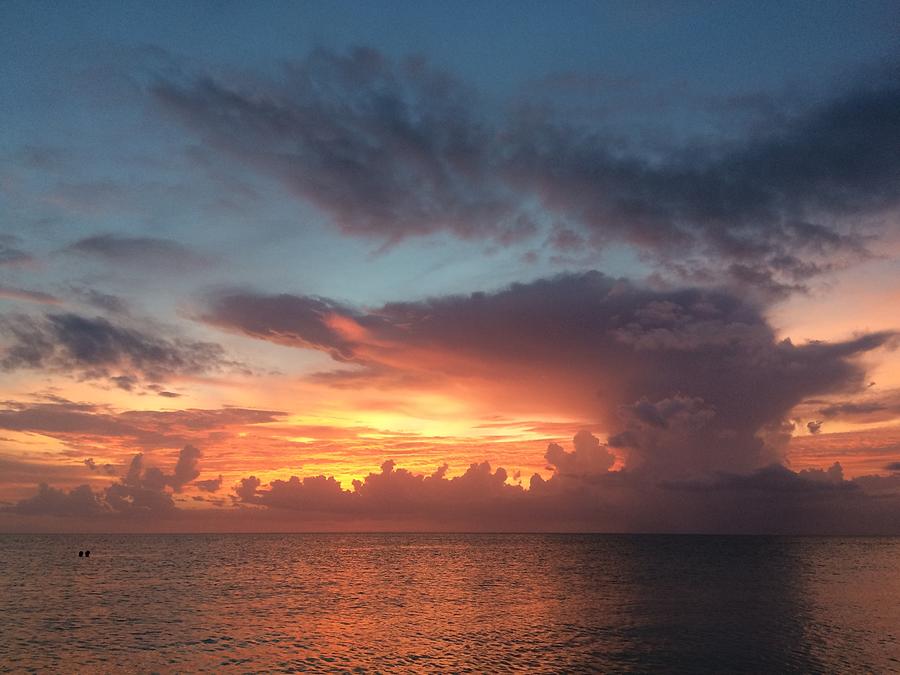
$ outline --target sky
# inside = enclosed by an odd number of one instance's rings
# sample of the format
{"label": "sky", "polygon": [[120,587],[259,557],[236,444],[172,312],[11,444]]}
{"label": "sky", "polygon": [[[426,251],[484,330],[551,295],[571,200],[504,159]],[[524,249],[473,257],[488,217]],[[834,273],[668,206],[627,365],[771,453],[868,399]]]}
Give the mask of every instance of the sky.
{"label": "sky", "polygon": [[229,2],[83,3],[3,2],[0,8],[0,408],[0,531],[178,531],[441,530],[900,534],[900,58],[896,38],[900,4],[875,0],[855,3],[533,2]]}

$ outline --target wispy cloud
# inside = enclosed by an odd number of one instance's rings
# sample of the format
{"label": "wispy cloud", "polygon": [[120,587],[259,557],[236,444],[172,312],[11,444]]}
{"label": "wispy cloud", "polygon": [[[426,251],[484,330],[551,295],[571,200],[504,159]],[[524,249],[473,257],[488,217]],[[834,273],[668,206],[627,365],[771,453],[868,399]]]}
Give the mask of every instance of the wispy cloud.
{"label": "wispy cloud", "polygon": [[210,260],[184,245],[172,240],[159,238],[126,236],[115,234],[100,234],[81,239],[64,248],[66,252],[91,256],[118,265],[137,266],[169,271],[191,271],[210,265]]}

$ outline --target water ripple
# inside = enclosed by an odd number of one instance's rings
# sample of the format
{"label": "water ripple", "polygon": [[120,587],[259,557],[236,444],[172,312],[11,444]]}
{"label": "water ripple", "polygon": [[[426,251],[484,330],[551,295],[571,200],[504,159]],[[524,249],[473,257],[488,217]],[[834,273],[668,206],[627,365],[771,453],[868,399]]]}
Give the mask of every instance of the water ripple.
{"label": "water ripple", "polygon": [[[900,672],[900,539],[521,535],[354,535],[34,536],[4,535],[0,541],[0,672],[54,671],[255,672],[361,672]],[[91,548],[91,559],[77,559],[78,549]]]}

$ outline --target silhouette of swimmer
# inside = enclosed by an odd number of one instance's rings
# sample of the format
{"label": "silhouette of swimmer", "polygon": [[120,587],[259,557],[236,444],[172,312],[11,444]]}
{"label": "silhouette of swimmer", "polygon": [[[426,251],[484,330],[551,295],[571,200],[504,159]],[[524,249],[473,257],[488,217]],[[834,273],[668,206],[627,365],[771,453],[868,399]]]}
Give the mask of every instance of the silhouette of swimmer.
{"label": "silhouette of swimmer", "polygon": [[78,554],[79,557],[83,557],[84,556],[84,552],[83,551],[79,551]]}
{"label": "silhouette of swimmer", "polygon": [[85,553],[85,557],[89,557],[90,555],[90,550],[86,550]]}

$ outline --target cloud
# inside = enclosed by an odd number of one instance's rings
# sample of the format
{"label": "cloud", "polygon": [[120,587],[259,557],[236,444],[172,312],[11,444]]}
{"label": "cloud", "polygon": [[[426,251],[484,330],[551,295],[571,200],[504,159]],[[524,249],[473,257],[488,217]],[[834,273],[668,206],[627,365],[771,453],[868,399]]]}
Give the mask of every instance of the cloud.
{"label": "cloud", "polygon": [[586,430],[580,430],[574,438],[574,451],[570,453],[565,451],[563,447],[555,443],[550,443],[545,454],[545,458],[549,464],[553,466],[557,474],[564,477],[583,478],[606,473],[613,465],[616,458],[596,437]]}
{"label": "cloud", "polygon": [[214,307],[200,317],[205,322],[225,329],[236,330],[254,337],[290,346],[304,346],[325,351],[337,360],[350,360],[352,356],[350,340],[341,335],[339,327],[331,324],[335,320],[350,325],[349,309],[324,298],[283,294],[272,296],[259,296],[239,292],[219,295],[216,299]]}
{"label": "cloud", "polygon": [[[171,516],[179,511],[168,488],[177,493],[199,476],[199,459],[202,453],[195,447],[187,445],[180,452],[172,473],[166,473],[157,467],[145,467],[143,453],[133,456],[124,477],[96,493],[89,485],[82,485],[67,491],[40,484],[36,495],[18,502],[10,507],[1,510],[27,516],[47,516],[92,518],[119,515],[147,517]],[[90,458],[84,462],[92,470],[98,468]]]}
{"label": "cloud", "polygon": [[897,340],[891,332],[865,334],[843,342],[795,344],[778,338],[758,306],[730,292],[699,289],[654,289],[592,272],[516,284],[497,292],[434,298],[418,302],[389,303],[366,311],[321,298],[234,292],[213,297],[200,318],[213,325],[277,343],[326,352],[349,369],[333,374],[360,387],[462,391],[508,409],[532,409],[538,400],[546,411],[592,419],[609,433],[610,444],[626,452],[628,467],[671,474],[750,470],[781,458],[790,432],[786,426],[791,410],[809,397],[839,392],[856,392],[863,389],[864,369],[855,358]]}
{"label": "cloud", "polygon": [[150,268],[155,270],[180,271],[188,271],[204,267],[209,264],[209,260],[180,243],[167,239],[148,237],[132,237],[114,234],[100,234],[81,239],[66,247],[65,252],[87,255],[113,263],[132,267],[137,266]]}
{"label": "cloud", "polygon": [[0,299],[18,300],[42,304],[54,305],[61,304],[60,299],[50,294],[38,291],[28,290],[10,286],[0,285]]}
{"label": "cloud", "polygon": [[251,502],[255,500],[257,490],[261,484],[261,482],[256,476],[249,476],[249,477],[241,479],[240,483],[235,488],[235,493],[240,501]]}
{"label": "cloud", "polygon": [[222,347],[217,344],[162,336],[145,327],[133,328],[99,317],[92,318],[72,313],[57,313],[38,318],[21,314],[0,316],[0,335],[7,337],[7,347],[0,360],[0,370],[11,371],[26,368],[71,373],[82,379],[107,379],[120,388],[131,389],[140,379],[152,382],[164,381],[173,377],[208,373],[234,364],[226,360]]}
{"label": "cloud", "polygon": [[805,469],[800,471],[797,475],[802,478],[816,482],[820,482],[833,485],[840,485],[844,483],[843,467],[839,462],[835,462],[832,466],[825,470],[819,469]]}
{"label": "cloud", "polygon": [[30,498],[20,501],[8,510],[21,515],[48,515],[68,517],[91,517],[108,513],[108,508],[101,498],[87,485],[83,485],[68,491],[57,489],[43,483],[39,485],[37,494]]}
{"label": "cloud", "polygon": [[517,197],[496,180],[496,158],[484,150],[493,142],[493,133],[471,115],[472,91],[451,76],[433,68],[419,58],[394,63],[375,50],[361,48],[344,55],[316,49],[305,61],[287,66],[284,82],[249,92],[204,76],[183,85],[160,80],[153,92],[162,106],[200,134],[209,145],[282,181],[294,193],[328,212],[342,231],[391,241],[446,230],[460,236],[507,240],[531,233],[533,226],[517,206]]}
{"label": "cloud", "polygon": [[113,513],[144,516],[151,515],[170,515],[177,510],[171,495],[165,489],[171,478],[155,467],[144,468],[143,454],[136,454],[133,459],[125,476],[119,481],[106,488],[101,498]]}
{"label": "cloud", "polygon": [[[499,531],[609,531],[862,534],[899,534],[900,484],[896,477],[866,476],[847,481],[838,462],[827,469],[811,469],[795,472],[776,464],[745,473],[721,472],[701,478],[661,480],[641,471],[611,470],[610,457],[596,438],[585,432],[575,436],[572,453],[551,442],[546,453],[555,470],[548,480],[533,474],[528,489],[508,483],[508,471],[485,462],[473,463],[460,475],[449,477],[446,463],[430,473],[417,473],[397,466],[392,460],[345,488],[334,476],[316,475],[262,481],[255,476],[244,477],[234,487],[230,506],[220,499],[212,502],[220,508],[198,512],[179,508],[172,497],[198,475],[197,448],[184,447],[172,472],[146,466],[144,454],[134,455],[123,478],[98,492],[85,485],[66,491],[41,484],[36,494],[0,510],[17,516],[50,516],[78,519],[80,523],[110,522],[110,518],[152,517],[144,522],[182,522],[185,528],[211,524],[220,513],[219,528],[240,521],[243,527],[267,529],[316,529],[326,523],[339,528]],[[221,477],[193,483],[202,492],[214,492],[221,488]],[[204,501],[203,496],[193,495],[191,500]]]}
{"label": "cloud", "polygon": [[69,402],[39,403],[6,401],[0,409],[0,429],[39,434],[59,439],[68,444],[74,445],[133,448],[137,446],[146,449],[161,448],[209,441],[215,438],[221,439],[236,428],[277,421],[285,414],[277,411],[240,408],[190,409],[166,411],[148,410],[115,411],[106,406]]}
{"label": "cloud", "polygon": [[186,484],[190,483],[200,476],[199,461],[202,455],[201,451],[197,448],[190,445],[185,445],[181,450],[173,473],[168,480],[168,482],[176,492],[180,492]]}
{"label": "cloud", "polygon": [[5,234],[0,234],[0,267],[7,266],[19,266],[28,265],[34,262],[34,257],[25,251],[17,248],[18,238],[14,236]]}
{"label": "cloud", "polygon": [[128,314],[128,307],[125,301],[121,297],[90,288],[72,287],[72,291],[78,299],[97,309],[113,314],[119,314],[124,315]]}
{"label": "cloud", "polygon": [[526,494],[521,487],[506,485],[507,472],[501,467],[493,471],[487,462],[472,464],[463,475],[446,479],[447,466],[443,466],[430,475],[422,475],[396,468],[393,460],[382,463],[380,472],[367,475],[363,480],[353,482],[352,490],[344,490],[334,477],[316,476],[301,478],[293,476],[287,480],[275,480],[263,488],[258,479],[252,476],[242,480],[235,490],[239,503],[250,504],[277,509],[372,517],[378,519],[393,517],[423,517],[440,520],[475,516],[483,510],[491,510],[498,507],[505,511]]}
{"label": "cloud", "polygon": [[[900,513],[900,483],[869,495],[863,481],[844,481],[840,466],[797,473],[777,464],[744,474],[722,473],[703,480],[657,482],[640,473],[604,470],[573,473],[567,467],[545,480],[534,474],[528,490],[506,483],[507,474],[501,467],[493,471],[487,463],[473,464],[460,476],[448,477],[446,465],[429,474],[414,474],[386,460],[380,468],[345,490],[333,477],[315,476],[275,480],[265,486],[255,477],[244,478],[235,489],[237,503],[267,510],[254,516],[261,522],[275,514],[295,514],[282,522],[298,524],[321,522],[343,522],[349,527],[363,521],[374,527],[413,525],[414,529],[460,527],[477,530],[585,530],[695,532],[844,533],[848,532],[895,533]],[[547,454],[560,454],[552,444]]]}
{"label": "cloud", "polygon": [[818,414],[829,420],[838,419],[860,423],[869,423],[891,421],[900,417],[900,390],[894,389],[873,394],[868,391],[862,396],[849,400],[830,402],[819,408]]}
{"label": "cloud", "polygon": [[84,461],[85,466],[86,466],[92,471],[101,471],[108,475],[116,475],[117,472],[114,466],[110,464],[99,465],[95,462],[93,458],[86,458]]}
{"label": "cloud", "polygon": [[223,480],[221,474],[215,479],[210,479],[199,481],[195,481],[194,484],[197,488],[203,491],[212,493],[216,492],[221,488]]}
{"label": "cloud", "polygon": [[[896,111],[900,106],[900,85],[895,71],[869,77],[856,87],[799,114],[783,114],[781,123],[739,142],[647,152],[627,150],[599,125],[574,125],[549,106],[517,108],[507,114],[489,116],[470,87],[419,59],[393,60],[374,50],[362,48],[345,53],[316,50],[304,60],[285,66],[280,79],[212,77],[203,73],[159,80],[152,90],[159,104],[207,143],[237,162],[282,182],[300,198],[323,209],[341,231],[390,242],[445,231],[460,237],[504,241],[530,236],[549,221],[559,223],[547,241],[565,251],[582,239],[599,248],[617,242],[635,247],[649,262],[683,279],[710,279],[755,286],[772,295],[803,288],[807,279],[865,257],[868,233],[855,226],[863,219],[895,209],[900,201],[895,184],[900,161],[893,150],[900,142]],[[873,223],[871,234],[887,234]]]}

